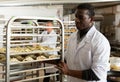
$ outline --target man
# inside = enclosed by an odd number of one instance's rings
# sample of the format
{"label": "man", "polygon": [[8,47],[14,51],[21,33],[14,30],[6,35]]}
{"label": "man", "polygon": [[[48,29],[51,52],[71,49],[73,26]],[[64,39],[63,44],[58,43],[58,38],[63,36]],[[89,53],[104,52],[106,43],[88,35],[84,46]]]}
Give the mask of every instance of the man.
{"label": "man", "polygon": [[[37,40],[39,40],[41,45],[46,46],[53,48],[57,47],[56,46],[56,43],[55,42],[57,42],[57,35],[53,28],[51,28],[53,25],[53,21],[51,20],[42,20],[40,21],[44,21],[46,26],[47,26],[49,27],[45,28],[45,30],[40,34],[43,35],[43,36],[37,38],[39,39]],[[52,44],[49,42],[53,42]],[[44,35],[46,35],[45,37]],[[54,36],[53,37],[53,35],[54,35]],[[52,54],[53,54],[53,53],[52,52]],[[56,52],[56,54],[57,54],[57,53]]]}
{"label": "man", "polygon": [[[53,28],[51,28],[53,25],[53,21],[51,20],[40,20],[37,22],[45,22],[45,25],[49,27],[45,28],[45,31],[42,32],[41,35],[49,35],[47,36],[38,37],[39,42],[40,40],[40,45],[45,46],[47,46],[51,48],[55,48],[56,46],[57,39],[57,35]],[[43,71],[46,73],[44,73],[46,76],[57,72],[57,69],[55,68],[50,68],[52,69],[47,69]],[[43,82],[50,82],[50,77],[47,77],[43,79]],[[47,52],[47,54],[51,54],[54,55],[52,54],[57,55],[59,54],[55,51],[53,52]],[[51,66],[51,64],[45,64],[45,66]],[[53,35],[55,36],[50,36]],[[51,42],[53,43],[50,43]]]}
{"label": "man", "polygon": [[109,71],[109,62],[110,50],[110,46],[108,40],[104,37],[105,36],[98,31],[97,31],[94,25],[94,17],[95,13],[94,12],[94,8],[92,5],[85,3],[79,5],[78,6],[75,13],[75,19],[76,27],[78,30],[78,31],[72,34],[69,40],[67,49],[65,53],[65,57],[66,63],[62,62],[60,62],[57,66],[58,69],[61,70],[62,73],[68,76],[68,82],[108,82],[106,81],[107,73],[108,69]]}
{"label": "man", "polygon": [[[45,22],[45,25],[49,27],[45,28],[45,30],[40,34],[44,36],[38,37],[38,41],[40,41],[40,45],[45,46],[47,46],[51,48],[55,48],[56,46],[57,39],[57,35],[53,28],[51,28],[53,25],[53,21],[51,20],[40,20],[37,22],[43,21],[41,22]],[[55,54],[56,56],[57,52],[52,53],[54,52],[50,53],[47,54]],[[46,36],[45,37],[45,35],[46,35]],[[53,35],[55,36],[52,36]],[[53,43],[50,43],[51,42]]]}

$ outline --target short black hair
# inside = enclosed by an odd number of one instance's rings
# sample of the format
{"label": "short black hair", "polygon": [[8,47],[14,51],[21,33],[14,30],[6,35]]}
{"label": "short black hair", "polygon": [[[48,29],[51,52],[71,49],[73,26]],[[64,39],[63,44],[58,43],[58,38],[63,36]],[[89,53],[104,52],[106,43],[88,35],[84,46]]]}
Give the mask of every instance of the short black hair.
{"label": "short black hair", "polygon": [[90,4],[88,3],[81,3],[83,4],[79,4],[77,7],[77,9],[85,9],[89,11],[89,16],[91,17],[95,15],[94,7]]}
{"label": "short black hair", "polygon": [[53,20],[37,20],[37,22],[53,22]]}

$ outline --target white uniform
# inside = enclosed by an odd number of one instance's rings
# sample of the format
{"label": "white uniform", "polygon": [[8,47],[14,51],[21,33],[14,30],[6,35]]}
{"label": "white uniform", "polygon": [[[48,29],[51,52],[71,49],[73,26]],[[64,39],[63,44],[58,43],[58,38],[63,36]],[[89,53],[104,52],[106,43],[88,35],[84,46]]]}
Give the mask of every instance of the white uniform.
{"label": "white uniform", "polygon": [[[47,46],[51,48],[55,48],[56,47],[56,43],[54,42],[57,42],[57,35],[55,31],[53,30],[48,34],[48,32],[47,31],[43,31],[41,34],[41,35],[55,35],[53,36],[43,36],[38,38],[38,39],[41,43],[40,44],[44,46]],[[57,52],[50,52],[47,54],[53,54],[57,55]],[[50,43],[51,41],[52,43],[53,44]],[[51,44],[48,44],[49,43]]]}
{"label": "white uniform", "polygon": [[[38,41],[39,39],[41,43],[39,43],[43,46],[47,46],[51,48],[55,48],[56,47],[56,43],[54,42],[57,42],[57,35],[55,31],[53,30],[48,34],[48,32],[47,31],[43,31],[41,34],[41,35],[55,35],[53,36],[43,36],[38,38]],[[47,68],[46,73],[52,73],[57,71],[57,69],[55,68],[50,68],[52,69],[48,69]],[[48,52],[48,54],[52,54],[57,55],[59,54],[55,51],[51,52]],[[52,64],[45,64],[45,66],[52,66]],[[47,44],[51,42],[52,42],[54,43],[51,44]]]}
{"label": "white uniform", "polygon": [[106,80],[107,72],[109,69],[109,62],[110,50],[110,46],[108,41],[99,31],[98,32],[94,26],[87,32],[87,33],[82,40],[77,43],[78,42],[77,40],[77,36],[78,36],[77,32],[73,33],[70,38],[68,43],[68,47],[65,53],[65,58],[67,62],[68,68],[72,70],[83,70],[92,69],[98,77],[101,80],[99,81],[88,81],[80,79],[74,77],[68,76],[68,82],[107,82]]}

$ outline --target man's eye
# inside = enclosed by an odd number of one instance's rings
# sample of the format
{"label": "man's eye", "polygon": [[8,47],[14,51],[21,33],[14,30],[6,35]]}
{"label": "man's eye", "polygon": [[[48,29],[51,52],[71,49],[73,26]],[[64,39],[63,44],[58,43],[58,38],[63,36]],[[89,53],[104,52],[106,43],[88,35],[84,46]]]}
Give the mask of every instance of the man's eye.
{"label": "man's eye", "polygon": [[77,17],[77,15],[75,14],[76,19]]}
{"label": "man's eye", "polygon": [[82,19],[83,19],[83,16],[80,16],[77,18]]}

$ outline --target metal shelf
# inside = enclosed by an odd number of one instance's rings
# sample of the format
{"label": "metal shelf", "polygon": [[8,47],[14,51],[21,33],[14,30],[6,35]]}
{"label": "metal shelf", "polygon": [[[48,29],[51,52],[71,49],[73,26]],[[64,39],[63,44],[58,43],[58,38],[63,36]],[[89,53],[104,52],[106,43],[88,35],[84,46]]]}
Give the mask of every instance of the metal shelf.
{"label": "metal shelf", "polygon": [[40,62],[53,60],[59,60],[61,58],[52,58],[48,59],[44,59],[38,60],[26,61],[19,62],[11,63],[9,64],[12,65],[20,64],[29,63]]}

